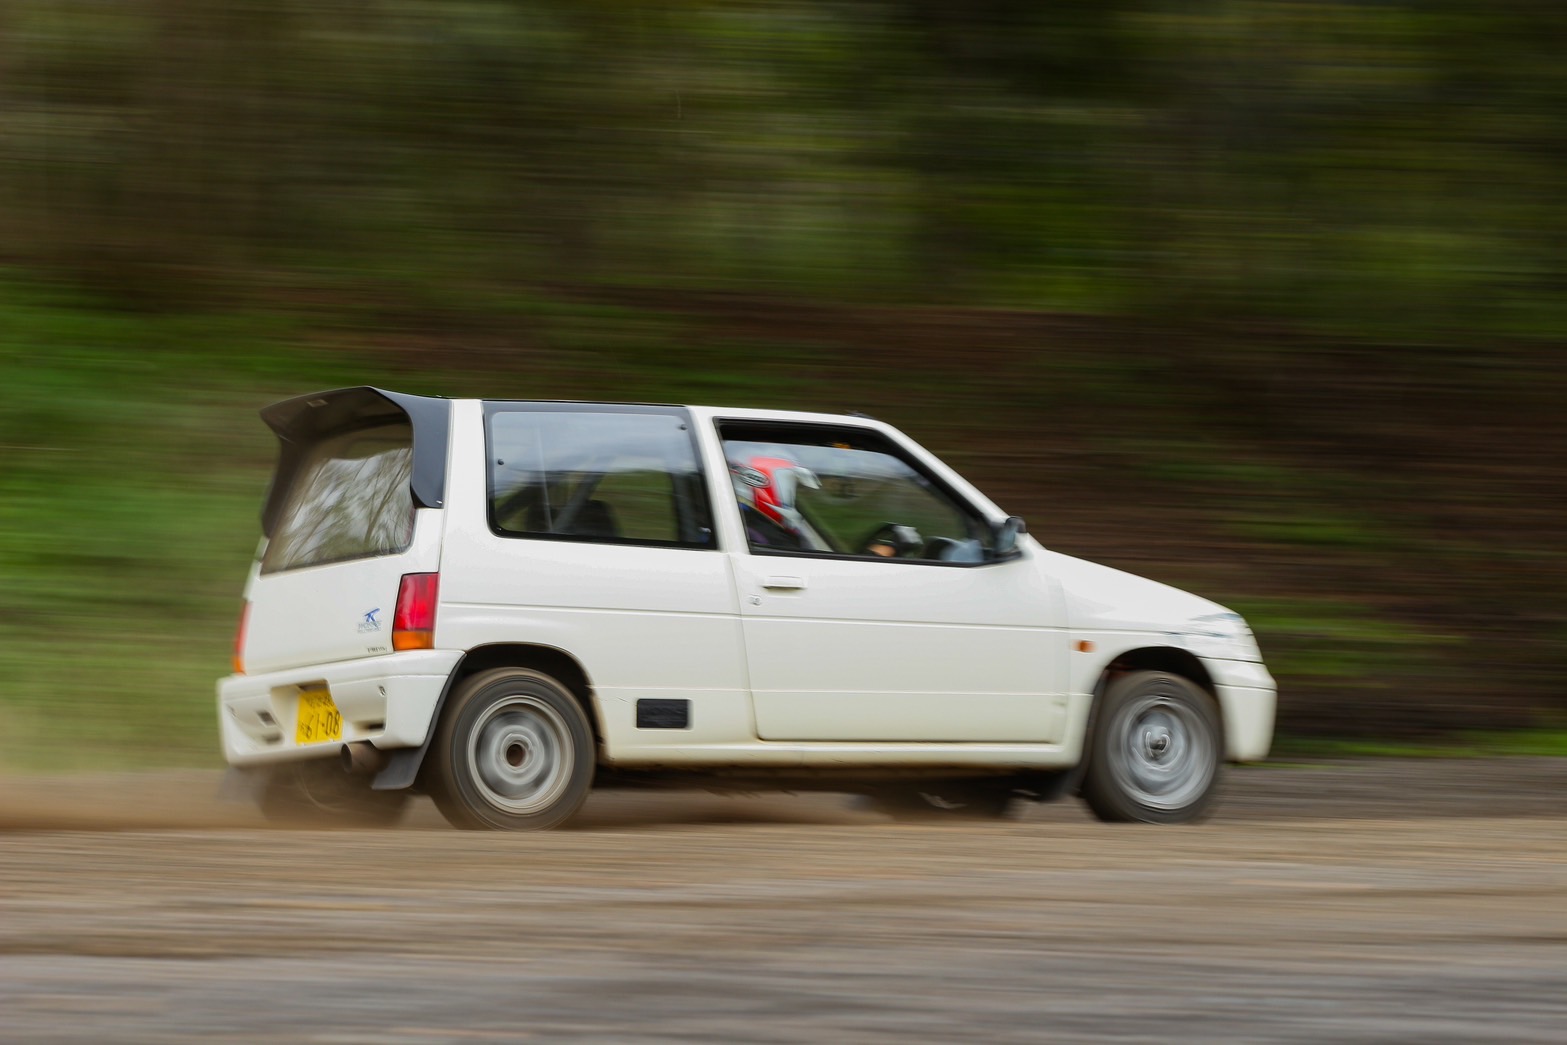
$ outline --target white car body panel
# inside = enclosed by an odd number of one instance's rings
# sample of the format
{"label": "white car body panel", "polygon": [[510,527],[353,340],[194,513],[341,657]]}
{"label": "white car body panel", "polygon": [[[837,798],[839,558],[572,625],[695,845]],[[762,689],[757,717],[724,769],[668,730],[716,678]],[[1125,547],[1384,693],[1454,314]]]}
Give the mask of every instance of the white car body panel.
{"label": "white car body panel", "polygon": [[[439,647],[467,650],[494,643],[530,643],[563,650],[585,667],[593,686],[607,761],[635,760],[638,749],[680,739],[727,743],[755,736],[729,556],[716,550],[658,548],[497,536],[491,532],[485,511],[486,479],[481,410],[476,402],[454,405],[453,458],[448,477],[449,503],[469,510],[451,510],[436,639]],[[692,730],[679,737],[634,728],[637,699],[682,696],[693,700]]]}
{"label": "white car body panel", "polygon": [[[1182,626],[1224,608],[1197,596],[1136,576],[1049,551],[1025,535],[1011,560],[968,566],[752,553],[747,547],[715,422],[721,419],[813,422],[873,429],[891,439],[993,523],[1006,515],[960,476],[893,428],[870,419],[794,412],[689,407],[712,505],[715,547],[700,549],[502,536],[490,530],[483,404],[476,400],[452,400],[444,507],[418,509],[413,542],[403,553],[261,575],[253,568],[246,592],[252,604],[244,654],[248,672],[219,682],[219,716],[225,757],[233,765],[256,765],[326,754],[359,739],[389,749],[421,746],[433,729],[442,690],[469,651],[501,643],[546,647],[571,657],[586,673],[600,736],[600,762],[619,767],[921,768],[1069,768],[1080,761],[1095,691],[1116,658],[1149,647],[1182,650]],[[1272,740],[1275,685],[1260,661],[1202,658],[1221,709],[1228,758],[1261,759]],[[389,654],[392,609],[402,574],[440,571],[434,650]],[[345,717],[343,742],[299,747],[292,739],[300,686],[326,686]],[[690,700],[687,729],[637,728],[636,703],[646,697]],[[363,630],[372,609],[381,609],[382,631]]]}
{"label": "white car body panel", "polygon": [[1055,552],[1042,551],[1039,568],[1059,579],[1067,594],[1073,628],[1082,630],[1127,631],[1166,635],[1178,632],[1182,623],[1208,615],[1227,612],[1225,608],[1209,600],[1171,586],[1106,566]]}
{"label": "white car body panel", "polygon": [[[447,682],[463,655],[456,650],[402,651],[387,655],[261,674],[231,675],[220,682],[218,691],[220,736],[226,759],[232,765],[258,765],[335,754],[344,744],[366,740],[385,750],[422,745]],[[296,718],[301,687],[327,688],[344,716],[342,741],[303,745],[295,744]]]}
{"label": "white car body panel", "polygon": [[1053,585],[1023,560],[970,568],[735,554],[735,571],[740,590],[746,653],[759,737],[766,740],[1055,742],[1061,734],[1065,708],[1064,627]]}
{"label": "white car body panel", "polygon": [[446,512],[422,509],[415,512],[414,536],[407,550],[397,554],[332,563],[264,575],[253,566],[246,596],[250,603],[245,660],[247,671],[266,672],[304,665],[331,663],[391,653],[392,614],[403,574],[439,571]]}
{"label": "white car body panel", "polygon": [[[1179,630],[1188,621],[1228,612],[1223,606],[1180,589],[1103,565],[1053,552],[1041,555],[1040,566],[1059,578],[1067,597],[1074,641],[1091,643],[1094,655],[1074,658],[1072,686],[1075,692],[1091,691],[1107,666],[1130,651],[1153,647],[1185,648]],[[1265,758],[1271,745],[1277,685],[1261,662],[1199,657],[1212,679],[1224,722],[1226,754],[1231,760],[1252,761]]]}
{"label": "white car body panel", "polygon": [[[1275,680],[1259,662],[1210,661],[1204,663],[1213,676],[1225,730],[1225,750],[1227,758],[1237,761],[1256,761],[1266,758],[1271,746],[1275,722],[1277,690]],[[1228,681],[1245,678],[1248,682]]]}

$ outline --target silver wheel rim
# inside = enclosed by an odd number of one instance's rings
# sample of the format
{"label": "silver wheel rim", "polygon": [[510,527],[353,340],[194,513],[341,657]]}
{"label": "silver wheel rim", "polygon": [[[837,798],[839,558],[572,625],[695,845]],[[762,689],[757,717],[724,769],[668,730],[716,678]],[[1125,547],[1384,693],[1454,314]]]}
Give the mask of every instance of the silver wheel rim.
{"label": "silver wheel rim", "polygon": [[468,773],[486,802],[511,815],[530,815],[550,808],[567,789],[575,760],[570,730],[563,716],[543,698],[515,694],[501,700],[487,709],[471,731],[467,749]]}
{"label": "silver wheel rim", "polygon": [[1109,754],[1113,775],[1125,793],[1143,806],[1168,811],[1184,809],[1200,799],[1211,783],[1215,770],[1215,741],[1208,725],[1192,705],[1164,694],[1151,694],[1131,700],[1118,711]]}

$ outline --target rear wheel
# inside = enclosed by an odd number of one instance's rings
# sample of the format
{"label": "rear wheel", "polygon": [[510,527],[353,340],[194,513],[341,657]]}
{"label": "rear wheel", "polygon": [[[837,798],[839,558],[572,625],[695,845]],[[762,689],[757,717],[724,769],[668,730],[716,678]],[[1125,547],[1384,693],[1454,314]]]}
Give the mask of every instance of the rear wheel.
{"label": "rear wheel", "polygon": [[1181,823],[1199,820],[1211,812],[1222,770],[1222,733],[1218,711],[1211,696],[1187,679],[1165,672],[1145,671],[1124,675],[1113,682],[1105,694],[1087,754],[1089,760],[1082,787],[1082,796],[1098,819],[1115,822]]}
{"label": "rear wheel", "polygon": [[406,790],[372,791],[366,779],[351,776],[343,770],[336,758],[313,760],[282,766],[272,772],[261,791],[260,808],[266,819],[282,826],[325,828],[358,826],[387,827],[394,825],[404,814],[410,795]]}
{"label": "rear wheel", "polygon": [[595,763],[592,730],[581,704],[560,682],[537,671],[504,667],[477,675],[461,683],[442,717],[429,752],[427,788],[438,807],[452,825],[468,829],[540,830],[558,826],[578,810],[591,787]]}

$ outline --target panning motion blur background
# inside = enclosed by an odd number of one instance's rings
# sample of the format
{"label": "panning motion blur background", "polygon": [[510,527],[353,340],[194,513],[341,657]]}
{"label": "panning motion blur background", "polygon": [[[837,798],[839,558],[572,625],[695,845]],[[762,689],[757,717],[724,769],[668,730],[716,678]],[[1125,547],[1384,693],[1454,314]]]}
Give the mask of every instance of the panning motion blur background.
{"label": "panning motion blur background", "polygon": [[1050,546],[1190,588],[1246,612],[1282,685],[1281,730],[1289,736],[1416,740],[1532,726],[1496,748],[1567,749],[1567,533],[1562,462],[1567,450],[1567,64],[1567,7],[1524,0],[1288,2],[1265,0],[844,0],[834,3],[583,0],[2,0],[0,26],[0,768],[217,761],[210,686],[224,671],[274,445],[253,411],[270,400],[345,383],[460,396],[630,399],[867,411],[903,427],[976,481]]}

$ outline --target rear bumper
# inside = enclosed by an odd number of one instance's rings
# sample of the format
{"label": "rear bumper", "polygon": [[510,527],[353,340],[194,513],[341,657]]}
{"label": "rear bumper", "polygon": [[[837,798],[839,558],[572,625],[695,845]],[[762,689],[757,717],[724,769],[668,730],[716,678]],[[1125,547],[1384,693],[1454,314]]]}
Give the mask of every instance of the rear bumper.
{"label": "rear bumper", "polygon": [[[446,682],[463,655],[461,651],[407,651],[326,665],[314,665],[257,675],[232,675],[218,681],[217,708],[224,757],[231,766],[257,765],[328,756],[350,742],[369,741],[382,750],[423,745]],[[300,745],[294,742],[300,688],[326,686],[343,718],[343,740]]]}
{"label": "rear bumper", "polygon": [[1234,761],[1257,761],[1266,757],[1271,747],[1277,703],[1277,686],[1271,675],[1262,663],[1241,661],[1212,660],[1205,663],[1213,677],[1223,717],[1227,758]]}

